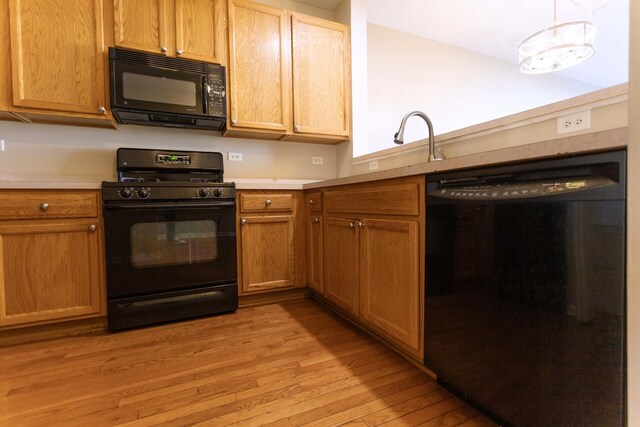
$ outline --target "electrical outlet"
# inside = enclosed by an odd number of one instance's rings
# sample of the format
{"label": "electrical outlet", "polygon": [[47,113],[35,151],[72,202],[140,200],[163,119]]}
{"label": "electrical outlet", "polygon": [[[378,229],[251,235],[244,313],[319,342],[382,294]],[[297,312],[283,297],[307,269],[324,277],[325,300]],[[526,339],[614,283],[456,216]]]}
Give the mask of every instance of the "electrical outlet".
{"label": "electrical outlet", "polygon": [[312,164],[317,165],[322,165],[323,163],[323,157],[314,157],[316,156],[312,157]]}
{"label": "electrical outlet", "polygon": [[369,162],[369,170],[377,170],[378,168],[378,161],[376,160]]}
{"label": "electrical outlet", "polygon": [[243,154],[241,153],[237,153],[229,152],[228,155],[228,160],[231,161],[243,161]]}
{"label": "electrical outlet", "polygon": [[591,127],[591,116],[590,114],[591,110],[584,111],[557,118],[557,133],[561,134],[580,131],[588,129]]}

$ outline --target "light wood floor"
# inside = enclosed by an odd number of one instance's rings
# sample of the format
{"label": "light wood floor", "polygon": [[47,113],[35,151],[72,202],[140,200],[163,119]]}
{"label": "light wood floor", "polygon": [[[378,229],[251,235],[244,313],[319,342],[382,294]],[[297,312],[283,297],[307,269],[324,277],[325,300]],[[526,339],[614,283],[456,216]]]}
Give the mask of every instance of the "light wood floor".
{"label": "light wood floor", "polygon": [[103,333],[16,346],[0,349],[0,426],[30,426],[201,425],[297,426],[304,425],[337,426],[407,425],[412,426],[488,426],[493,424],[445,390],[418,369],[379,343],[310,299],[243,309],[237,313],[112,334]]}

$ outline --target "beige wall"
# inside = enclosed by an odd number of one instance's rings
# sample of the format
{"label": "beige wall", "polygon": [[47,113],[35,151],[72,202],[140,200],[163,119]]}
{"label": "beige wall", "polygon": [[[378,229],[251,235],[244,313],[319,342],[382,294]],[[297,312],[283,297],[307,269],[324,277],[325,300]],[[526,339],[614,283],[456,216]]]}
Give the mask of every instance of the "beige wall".
{"label": "beige wall", "polygon": [[[467,155],[561,138],[565,136],[573,136],[582,133],[593,132],[624,127],[628,125],[628,101],[591,109],[591,128],[586,132],[577,132],[564,135],[557,135],[555,118],[524,126],[510,129],[486,135],[471,137],[467,139],[450,141],[441,145],[442,152],[449,158]],[[390,169],[409,165],[424,161],[428,158],[428,149],[425,143],[418,145],[416,149],[410,150],[394,155],[377,159],[379,169]],[[364,160],[352,164],[349,170],[350,175],[360,174],[369,172],[369,159],[365,158]]]}
{"label": "beige wall", "polygon": [[627,192],[628,197],[627,264],[627,302],[628,350],[627,355],[628,377],[628,426],[640,426],[640,262],[640,197],[640,1],[633,0],[630,2],[631,14],[630,56],[629,109],[628,185]]}
{"label": "beige wall", "polygon": [[[524,74],[513,64],[464,49],[370,23],[367,29],[368,124],[368,137],[365,142],[356,141],[353,155],[358,156],[394,147],[393,138],[403,116],[410,111],[418,110],[427,113],[434,125],[434,132],[438,135],[589,93],[602,88],[554,74],[548,74],[532,77]],[[409,120],[405,132],[405,143],[426,138],[427,130],[424,122],[418,118]]]}
{"label": "beige wall", "polygon": [[[213,132],[182,129],[159,128],[124,125],[118,130],[102,129],[57,125],[40,125],[0,121],[0,139],[5,139],[5,151],[0,153],[0,177],[6,175],[40,175],[44,176],[67,175],[100,176],[109,179],[114,176],[116,149],[120,147],[175,149],[224,152],[225,157],[225,176],[231,178],[326,179],[335,177],[336,163],[335,147],[328,145],[262,141],[219,137]],[[243,162],[233,162],[226,160],[229,151],[243,153]],[[324,165],[312,165],[311,156],[323,157]]]}

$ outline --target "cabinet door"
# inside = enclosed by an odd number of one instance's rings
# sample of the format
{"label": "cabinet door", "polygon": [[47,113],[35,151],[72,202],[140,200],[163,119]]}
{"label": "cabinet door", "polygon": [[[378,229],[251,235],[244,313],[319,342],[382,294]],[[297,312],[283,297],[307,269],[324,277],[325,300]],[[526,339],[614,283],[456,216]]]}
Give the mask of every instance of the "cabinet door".
{"label": "cabinet door", "polygon": [[298,133],[348,136],[350,132],[350,55],[349,26],[304,15],[292,14],[293,97],[294,131]]}
{"label": "cabinet door", "polygon": [[9,111],[12,105],[11,65],[10,56],[8,53],[11,49],[10,44],[10,28],[9,9],[7,4],[2,4],[0,7],[0,49],[6,54],[0,55],[0,111]]}
{"label": "cabinet door", "polygon": [[115,37],[114,41],[116,46],[155,53],[164,53],[173,55],[174,51],[173,41],[173,35],[168,33],[170,26],[169,21],[171,13],[168,9],[167,0],[114,0],[114,31]]}
{"label": "cabinet door", "polygon": [[14,222],[0,223],[0,326],[39,323],[50,321],[83,317],[100,314],[101,308],[101,277],[100,240],[96,220],[49,221],[36,220],[18,225]]}
{"label": "cabinet door", "polygon": [[347,219],[331,218],[325,218],[324,239],[324,260],[325,264],[324,277],[324,294],[327,299],[343,309],[356,315],[358,314],[358,306],[360,270],[359,247],[359,233],[356,221]]}
{"label": "cabinet door", "polygon": [[242,0],[229,0],[229,61],[230,121],[232,127],[266,130],[287,131],[290,127],[291,117],[290,98],[291,87],[290,72],[290,32],[286,11],[273,8]]}
{"label": "cabinet door", "polygon": [[306,240],[307,248],[306,254],[307,260],[307,283],[310,288],[320,293],[323,293],[323,225],[322,217],[316,215],[307,218]]}
{"label": "cabinet door", "polygon": [[224,37],[225,39],[224,16],[225,12],[223,0],[175,0],[176,40],[176,53],[178,57],[217,63],[225,63]]}
{"label": "cabinet door", "polygon": [[102,0],[77,0],[71,3],[63,0],[10,0],[11,40],[13,96],[13,104],[17,106],[71,112],[103,115],[105,104],[105,85]]}
{"label": "cabinet door", "polygon": [[361,254],[362,258],[361,318],[412,353],[421,358],[421,285],[419,263],[419,227],[417,222],[407,221],[367,219],[363,221]]}
{"label": "cabinet door", "polygon": [[294,286],[294,223],[292,215],[283,216],[241,217],[240,233],[241,237],[241,293],[246,293]]}

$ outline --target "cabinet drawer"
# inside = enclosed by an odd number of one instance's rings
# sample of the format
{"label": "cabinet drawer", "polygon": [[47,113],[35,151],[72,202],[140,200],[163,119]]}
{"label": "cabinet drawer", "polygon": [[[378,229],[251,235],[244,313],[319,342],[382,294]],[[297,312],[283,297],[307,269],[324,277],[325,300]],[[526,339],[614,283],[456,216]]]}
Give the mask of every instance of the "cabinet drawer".
{"label": "cabinet drawer", "polygon": [[331,191],[324,192],[324,204],[327,212],[338,213],[357,213],[372,214],[395,215],[419,215],[420,210],[419,183],[405,183],[407,184],[387,185],[383,185],[376,187],[359,188]]}
{"label": "cabinet drawer", "polygon": [[322,212],[323,208],[323,201],[322,192],[318,191],[319,192],[310,192],[306,194],[305,198],[305,202],[307,209],[311,212]]}
{"label": "cabinet drawer", "polygon": [[98,193],[93,191],[61,192],[30,190],[19,191],[5,190],[0,192],[0,219],[33,219],[94,217],[98,216]]}
{"label": "cabinet drawer", "polygon": [[293,210],[293,194],[288,194],[267,193],[263,194],[240,194],[240,208],[242,212],[269,212],[276,211],[280,212]]}

